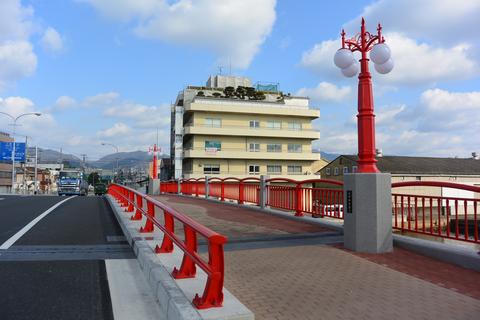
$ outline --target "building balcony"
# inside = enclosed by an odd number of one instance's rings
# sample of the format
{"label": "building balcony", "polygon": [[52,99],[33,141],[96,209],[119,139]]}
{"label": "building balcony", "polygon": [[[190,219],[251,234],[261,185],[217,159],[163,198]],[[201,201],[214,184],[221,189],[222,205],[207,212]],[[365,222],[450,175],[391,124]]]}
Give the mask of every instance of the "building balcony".
{"label": "building balcony", "polygon": [[302,152],[269,152],[263,151],[255,152],[244,149],[225,149],[217,150],[213,148],[195,148],[193,149],[185,149],[183,153],[183,158],[186,159],[190,158],[227,159],[240,159],[263,160],[284,160],[307,161],[315,161],[320,159],[320,153]]}
{"label": "building balcony", "polygon": [[185,106],[185,112],[192,111],[202,111],[212,113],[218,112],[219,113],[253,114],[304,117],[314,119],[318,118],[321,112],[317,109],[310,109],[309,107],[301,106],[289,105],[273,102],[239,101],[223,99],[213,99],[196,97],[194,101]]}
{"label": "building balcony", "polygon": [[258,128],[254,128],[247,126],[228,126],[216,127],[200,125],[188,125],[184,127],[184,134],[208,135],[231,136],[244,136],[278,138],[294,138],[315,140],[320,138],[320,132],[315,130],[305,129],[298,130],[280,129],[273,129],[262,127]]}

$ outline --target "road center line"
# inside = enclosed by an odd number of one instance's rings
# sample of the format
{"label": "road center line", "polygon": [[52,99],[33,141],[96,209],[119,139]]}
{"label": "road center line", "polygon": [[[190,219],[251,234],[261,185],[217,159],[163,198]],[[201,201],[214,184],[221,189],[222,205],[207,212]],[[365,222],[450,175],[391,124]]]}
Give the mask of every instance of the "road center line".
{"label": "road center line", "polygon": [[20,238],[34,226],[42,219],[57,208],[58,207],[67,201],[77,196],[72,196],[74,197],[69,197],[57,203],[38,216],[33,220],[25,226],[14,235],[6,241],[0,246],[0,250],[4,250],[8,249]]}

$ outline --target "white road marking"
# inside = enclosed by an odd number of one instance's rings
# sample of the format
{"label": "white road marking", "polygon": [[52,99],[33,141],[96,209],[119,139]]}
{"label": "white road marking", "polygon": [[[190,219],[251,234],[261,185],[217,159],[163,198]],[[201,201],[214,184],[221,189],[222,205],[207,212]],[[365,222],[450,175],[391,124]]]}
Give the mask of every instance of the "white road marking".
{"label": "white road marking", "polygon": [[0,250],[4,250],[8,249],[20,238],[34,226],[42,219],[58,207],[67,201],[77,196],[72,196],[74,197],[69,197],[59,202],[38,216],[19,231],[0,246]]}

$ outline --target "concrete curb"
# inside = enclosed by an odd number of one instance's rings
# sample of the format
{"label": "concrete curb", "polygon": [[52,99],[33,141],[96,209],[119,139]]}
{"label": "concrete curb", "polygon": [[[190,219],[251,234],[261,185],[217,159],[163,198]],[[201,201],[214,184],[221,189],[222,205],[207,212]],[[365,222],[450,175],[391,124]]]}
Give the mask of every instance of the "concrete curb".
{"label": "concrete curb", "polygon": [[[393,240],[394,246],[404,248],[429,257],[438,260],[460,266],[469,269],[480,271],[480,253],[472,248],[467,248],[463,246],[445,243],[440,243],[401,235],[393,233]],[[206,198],[198,198],[203,200],[230,205],[238,207],[245,207],[266,214],[271,214],[292,220],[305,222],[318,225],[338,231],[343,234],[343,220],[334,221],[323,218],[315,218],[307,216],[297,217],[288,212],[272,209],[262,209],[256,206],[242,205],[235,203],[226,201],[224,202],[217,199]],[[183,197],[192,197],[187,195],[179,195]]]}
{"label": "concrete curb", "polygon": [[176,247],[173,253],[160,255],[155,254],[152,248],[155,241],[150,240],[150,235],[145,239],[144,235],[140,234],[134,222],[133,223],[111,196],[107,195],[106,198],[113,211],[128,242],[131,246],[136,256],[145,277],[156,297],[161,310],[165,313],[167,320],[181,319],[196,320],[206,319],[211,320],[215,319],[242,320],[254,320],[254,314],[224,288],[224,306],[221,308],[214,308],[203,310],[198,310],[192,305],[191,300],[186,296],[192,296],[196,292],[203,293],[197,289],[200,285],[202,290],[206,280],[206,276],[201,269],[196,278],[192,279],[175,280],[171,275],[169,271],[182,259],[183,255],[180,249]]}

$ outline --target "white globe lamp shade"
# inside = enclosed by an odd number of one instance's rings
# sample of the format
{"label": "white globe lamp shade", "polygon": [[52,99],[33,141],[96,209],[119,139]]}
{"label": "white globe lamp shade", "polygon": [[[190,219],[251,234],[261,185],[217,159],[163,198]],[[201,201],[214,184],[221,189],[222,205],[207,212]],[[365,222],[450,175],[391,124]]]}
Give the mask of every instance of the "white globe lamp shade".
{"label": "white globe lamp shade", "polygon": [[349,49],[344,48],[337,50],[337,51],[334,56],[334,62],[337,67],[341,69],[347,68],[353,64],[354,64],[355,60],[353,53],[349,50]]}
{"label": "white globe lamp shade", "polygon": [[352,77],[356,75],[358,73],[359,69],[359,65],[358,63],[354,63],[352,64],[346,68],[341,69],[342,74],[347,77]]}
{"label": "white globe lamp shade", "polygon": [[390,72],[393,68],[394,67],[394,63],[392,59],[390,57],[385,63],[381,64],[375,64],[374,66],[376,71],[381,74],[386,74]]}
{"label": "white globe lamp shade", "polygon": [[384,43],[380,43],[373,46],[372,50],[370,52],[370,58],[375,64],[379,64],[380,65],[385,63],[390,59],[391,55],[391,51],[389,47]]}

